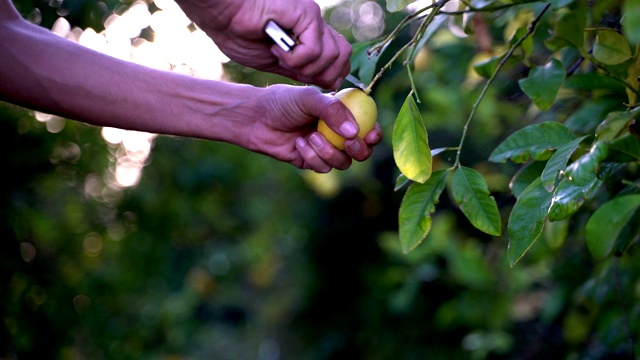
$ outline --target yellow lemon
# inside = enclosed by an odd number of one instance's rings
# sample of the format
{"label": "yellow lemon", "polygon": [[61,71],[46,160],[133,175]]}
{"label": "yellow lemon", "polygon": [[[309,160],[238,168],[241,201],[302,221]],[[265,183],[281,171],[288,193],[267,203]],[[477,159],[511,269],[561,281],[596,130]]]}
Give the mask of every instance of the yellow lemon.
{"label": "yellow lemon", "polygon": [[[357,88],[345,88],[334,95],[350,110],[359,126],[359,132],[358,137],[363,138],[374,128],[377,118],[377,108],[374,100],[362,90]],[[345,138],[331,130],[321,118],[318,123],[318,132],[324,135],[327,140],[339,150],[343,150]]]}

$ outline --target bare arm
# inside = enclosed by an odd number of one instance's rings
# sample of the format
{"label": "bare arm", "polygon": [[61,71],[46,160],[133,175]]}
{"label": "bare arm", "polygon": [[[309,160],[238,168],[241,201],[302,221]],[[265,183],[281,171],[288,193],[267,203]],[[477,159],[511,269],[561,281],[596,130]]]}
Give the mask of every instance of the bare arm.
{"label": "bare arm", "polygon": [[30,108],[96,125],[229,142],[292,164],[298,167],[324,172],[334,168],[344,169],[350,166],[351,159],[363,160],[369,157],[373,146],[380,138],[379,130],[370,138],[375,141],[367,143],[358,138],[350,141],[356,146],[346,153],[335,149],[315,131],[315,120],[319,117],[326,119],[347,138],[353,138],[355,121],[349,111],[337,100],[309,87],[275,86],[264,88],[198,79],[165,71],[157,70],[109,57],[57,36],[47,30],[31,24],[22,19],[7,0],[1,0],[0,6],[0,99]]}

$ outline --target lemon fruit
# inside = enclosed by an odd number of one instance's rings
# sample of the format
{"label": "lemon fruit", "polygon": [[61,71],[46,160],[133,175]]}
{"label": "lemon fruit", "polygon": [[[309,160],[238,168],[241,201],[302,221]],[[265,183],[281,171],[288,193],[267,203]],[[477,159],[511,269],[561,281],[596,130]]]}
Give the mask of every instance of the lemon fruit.
{"label": "lemon fruit", "polygon": [[[374,100],[362,90],[358,88],[345,88],[334,95],[351,111],[359,127],[358,137],[363,138],[374,128],[377,118],[377,108]],[[344,150],[344,146],[345,138],[331,130],[326,123],[321,118],[318,123],[318,132],[324,135],[329,142],[339,150]]]}

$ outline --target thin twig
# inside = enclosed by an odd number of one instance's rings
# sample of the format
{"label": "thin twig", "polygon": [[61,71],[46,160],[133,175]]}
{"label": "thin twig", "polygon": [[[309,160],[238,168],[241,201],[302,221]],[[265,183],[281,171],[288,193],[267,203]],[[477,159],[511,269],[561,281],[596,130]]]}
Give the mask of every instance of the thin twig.
{"label": "thin twig", "polygon": [[441,11],[441,14],[450,15],[461,15],[469,13],[490,12],[494,12],[521,5],[534,3],[539,2],[545,2],[540,0],[529,0],[516,3],[504,4],[496,6],[492,6],[484,8],[476,8],[468,5],[468,9],[463,10],[451,11]]}
{"label": "thin twig", "polygon": [[436,15],[438,15],[439,11],[449,0],[441,0],[436,3],[437,5],[433,10],[423,21],[411,40],[408,42],[399,50],[394,55],[380,70],[375,76],[367,87],[364,91],[369,94],[374,85],[381,77],[392,65],[399,57],[405,51],[411,47],[416,45],[428,26],[431,24]]}
{"label": "thin twig", "polygon": [[417,92],[417,87],[416,87],[412,72],[410,64],[406,64],[406,66],[410,82],[412,90],[412,91],[415,95],[415,98],[417,103],[421,103],[420,97],[419,96]]}
{"label": "thin twig", "polygon": [[418,10],[406,16],[394,29],[384,40],[374,47],[368,50],[368,55],[373,55],[371,54],[379,55],[383,48],[387,46],[391,41],[396,38],[398,34],[407,24],[427,10],[437,7],[440,2],[449,0],[440,0],[440,1],[433,3]]}
{"label": "thin twig", "polygon": [[504,66],[513,53],[526,39],[528,37],[533,34],[544,13],[547,11],[551,4],[547,4],[530,25],[527,32],[512,45],[508,51],[503,57],[490,78],[489,78],[473,106],[469,116],[465,124],[456,156],[455,162],[453,166],[454,168],[460,166],[460,157],[470,124],[473,119],[480,104],[487,92],[489,87],[493,83],[502,67]]}
{"label": "thin twig", "polygon": [[431,25],[436,16],[440,14],[442,9],[446,4],[450,0],[442,0],[437,2],[435,8],[427,16],[418,29],[412,40],[413,44],[411,51],[407,57],[405,64],[412,58],[415,52],[416,48],[425,32],[428,26]]}
{"label": "thin twig", "polygon": [[640,184],[636,182],[623,179],[622,182],[622,184],[629,186],[632,186],[636,188],[640,189]]}
{"label": "thin twig", "polygon": [[407,43],[387,62],[375,76],[364,91],[367,95],[368,94],[370,93],[373,86],[379,79],[386,70],[388,70],[401,54],[403,52],[412,44],[408,43]]}

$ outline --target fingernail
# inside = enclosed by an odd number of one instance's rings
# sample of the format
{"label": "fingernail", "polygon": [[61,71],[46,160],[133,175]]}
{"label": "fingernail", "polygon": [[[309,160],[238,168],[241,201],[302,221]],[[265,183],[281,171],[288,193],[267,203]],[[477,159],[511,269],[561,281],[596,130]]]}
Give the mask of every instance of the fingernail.
{"label": "fingernail", "polygon": [[339,128],[340,128],[341,134],[347,137],[351,138],[356,136],[358,132],[358,127],[353,123],[349,121],[342,123]]}
{"label": "fingernail", "polygon": [[302,137],[300,137],[296,139],[296,146],[299,148],[304,148],[306,146],[305,141]]}
{"label": "fingernail", "polygon": [[318,147],[322,146],[322,140],[320,139],[320,135],[316,133],[315,133],[311,135],[309,139],[313,146]]}

